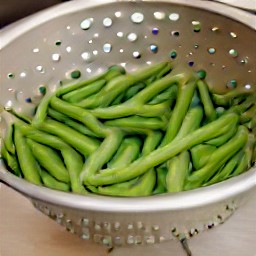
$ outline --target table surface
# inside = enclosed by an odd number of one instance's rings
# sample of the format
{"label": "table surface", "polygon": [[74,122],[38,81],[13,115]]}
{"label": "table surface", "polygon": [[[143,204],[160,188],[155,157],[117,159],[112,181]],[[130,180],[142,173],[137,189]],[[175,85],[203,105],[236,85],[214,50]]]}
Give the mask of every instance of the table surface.
{"label": "table surface", "polygon": [[[29,200],[24,197],[10,188],[0,183],[0,256],[14,256],[18,255],[23,256],[71,256],[105,256],[109,255],[114,256],[140,256],[144,255],[151,256],[159,255],[164,256],[186,256],[179,243],[175,241],[171,241],[160,245],[141,247],[115,249],[109,254],[105,248],[88,241],[84,241],[72,234],[67,232],[63,228],[33,207]],[[194,256],[256,256],[256,192],[244,206],[236,211],[234,215],[223,224],[211,230],[201,233],[188,241],[189,246]]]}

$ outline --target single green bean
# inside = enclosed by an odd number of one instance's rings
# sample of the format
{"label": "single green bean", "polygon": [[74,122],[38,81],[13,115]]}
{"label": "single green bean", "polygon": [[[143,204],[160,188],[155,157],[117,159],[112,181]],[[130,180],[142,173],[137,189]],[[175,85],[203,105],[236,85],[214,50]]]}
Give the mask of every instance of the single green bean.
{"label": "single green bean", "polygon": [[64,114],[57,111],[51,108],[49,108],[48,111],[48,115],[52,118],[58,121],[63,123],[68,126],[85,135],[93,137],[99,137],[89,129],[83,124],[80,122],[76,121],[73,119],[69,117]]}
{"label": "single green bean", "polygon": [[145,173],[140,177],[138,179],[132,180],[133,181],[127,184],[131,186],[128,187],[128,189],[125,185],[125,189],[120,189],[120,185],[119,184],[115,184],[110,186],[100,187],[99,186],[98,191],[100,194],[118,196],[130,197],[137,196],[147,196],[151,195],[156,182],[156,175],[154,169],[151,169]]}
{"label": "single green bean", "polygon": [[128,137],[123,139],[123,141],[116,153],[111,160],[112,161],[109,161],[107,165],[109,169],[110,168],[125,167],[136,159],[138,158],[140,151],[141,144],[142,144],[140,139],[136,137]]}
{"label": "single green bean", "polygon": [[2,149],[1,151],[2,157],[6,163],[6,164],[10,169],[16,176],[21,177],[21,172],[16,155],[13,155],[9,152],[8,151],[5,145],[5,144],[2,145]]}
{"label": "single green bean", "polygon": [[55,178],[60,181],[68,183],[70,180],[69,174],[65,167],[61,158],[57,152],[49,147],[46,146],[36,142],[30,139],[26,139],[27,144],[29,145],[34,156],[38,163],[45,169]]}
{"label": "single green bean", "polygon": [[75,103],[79,102],[84,99],[91,95],[100,91],[106,83],[106,80],[101,79],[85,86],[70,92],[62,96],[62,99],[71,103]]}
{"label": "single green bean", "polygon": [[202,122],[203,118],[203,110],[201,106],[197,106],[195,107],[191,107],[193,108],[189,109],[185,116],[177,135],[176,136],[174,140],[177,141],[192,132],[199,128]]}
{"label": "single green bean", "polygon": [[244,149],[243,149],[239,151],[223,166],[225,167],[221,168],[220,167],[220,171],[208,181],[203,185],[205,186],[211,185],[225,180],[230,176],[230,175],[236,168],[237,166],[241,161],[244,155]]}
{"label": "single green bean", "polygon": [[182,152],[178,155],[172,158],[168,161],[168,171],[166,177],[166,185],[167,191],[173,193],[182,191],[185,183],[185,181],[189,173],[190,157],[188,151],[183,151],[185,152]]}
{"label": "single green bean", "polygon": [[[116,152],[120,145],[123,139],[124,135],[122,131],[113,128],[113,129],[109,135],[105,138],[97,150],[92,153],[88,158],[84,166],[80,175],[80,180],[87,180],[87,178],[94,174],[103,167],[103,165],[107,163],[113,156]],[[86,182],[85,185],[91,185],[90,183]]]}
{"label": "single green bean", "polygon": [[164,130],[167,124],[164,121],[159,118],[153,118],[144,117],[133,115],[133,116],[106,121],[104,124],[108,126],[115,127],[123,127],[141,128],[155,130]]}
{"label": "single green bean", "polygon": [[206,121],[209,122],[210,122],[216,119],[217,118],[215,109],[214,108],[209,91],[207,84],[204,81],[200,80],[197,82],[197,86],[199,91],[201,101],[203,105],[206,118]]}
{"label": "single green bean", "polygon": [[177,85],[172,85],[172,86],[166,89],[161,93],[157,95],[151,100],[147,103],[150,104],[158,104],[167,100],[171,100],[174,101],[177,97],[177,93],[178,89]]}
{"label": "single green bean", "polygon": [[193,166],[195,169],[199,169],[203,167],[208,161],[213,152],[215,152],[217,148],[216,146],[204,144],[200,144],[195,146],[190,149]]}
{"label": "single green bean", "polygon": [[156,74],[156,80],[161,78],[165,76],[171,72],[173,68],[173,66],[174,66],[172,62],[168,62],[166,66]]}
{"label": "single green bean", "polygon": [[98,148],[100,144],[100,141],[95,138],[92,138],[82,134],[79,132],[61,123],[54,120],[48,119],[37,127],[38,129],[50,134],[55,135],[73,147],[85,156],[88,156]]}
{"label": "single green bean", "polygon": [[163,135],[160,131],[150,131],[147,136],[145,140],[141,151],[141,155],[144,156],[148,155],[150,153],[157,148],[157,147],[160,143],[161,139],[162,139]]}
{"label": "single green bean", "polygon": [[7,151],[14,155],[15,153],[15,148],[13,140],[13,136],[14,132],[13,124],[10,125],[9,124],[6,130],[6,133],[3,140],[3,143]]}
{"label": "single green bean", "polygon": [[254,118],[256,118],[256,104],[253,105],[247,110],[243,113],[241,114],[240,119],[240,123],[244,124],[244,123],[248,122]]}
{"label": "single green bean", "polygon": [[158,148],[152,152],[148,155],[141,157],[128,166],[121,169],[117,168],[111,169],[106,169],[99,172],[98,174],[92,175],[83,181],[96,186],[100,185],[111,184],[121,182],[129,180],[143,174],[148,170],[163,163],[172,157],[196,145],[204,142],[220,135],[226,132],[233,124],[238,122],[238,116],[234,113],[229,114],[225,115],[214,121],[196,130],[188,135],[177,142],[170,143],[165,146]]}
{"label": "single green bean", "polygon": [[107,71],[97,76],[78,82],[79,83],[70,84],[61,87],[57,89],[56,94],[58,97],[71,92],[72,91],[76,90],[82,87],[84,87],[101,79],[110,80],[115,77],[120,75],[123,73],[125,73],[123,68],[118,66],[117,66],[109,68]]}
{"label": "single green bean", "polygon": [[41,169],[40,175],[42,179],[44,185],[49,188],[62,191],[66,191],[66,192],[70,191],[70,187],[69,184],[62,182],[61,182],[57,180],[46,171],[42,170]]}
{"label": "single green bean", "polygon": [[244,89],[239,88],[239,89],[232,90],[228,92],[225,94],[212,94],[212,98],[214,103],[219,106],[229,107],[229,106],[233,105],[233,102],[236,97],[244,96],[253,94],[253,88],[252,90]]}
{"label": "single green bean", "polygon": [[185,188],[187,190],[197,188],[201,186],[203,184],[216,173],[217,170],[242,148],[244,147],[247,142],[248,138],[248,130],[243,126],[239,126],[238,130],[235,136],[226,143],[220,147],[214,152],[212,154],[209,159],[207,164],[199,170],[195,171],[188,177],[187,181]]}
{"label": "single green bean", "polygon": [[23,136],[21,131],[19,127],[15,125],[14,128],[14,142],[16,149],[17,156],[20,168],[23,174],[25,179],[30,182],[37,185],[42,185],[40,176],[40,172],[41,170],[39,165],[35,159],[31,151],[29,146],[27,144],[26,140]]}
{"label": "single green bean", "polygon": [[71,104],[59,99],[60,98],[54,97],[53,96],[50,103],[52,108],[60,112],[65,114],[70,117],[81,122],[82,123],[98,136],[104,138],[108,133],[108,129],[92,114],[88,111],[82,108]]}
{"label": "single green bean", "polygon": [[121,104],[123,100],[125,93],[125,91],[124,91],[118,95],[113,101],[113,103],[112,101],[110,105],[112,106]]}
{"label": "single green bean", "polygon": [[179,85],[179,88],[177,100],[167,127],[166,133],[164,138],[161,144],[163,146],[171,142],[175,137],[179,131],[180,128],[188,110],[195,90],[196,88],[196,81],[191,79],[188,83]]}
{"label": "single green bean", "polygon": [[133,86],[127,89],[127,91],[125,93],[124,97],[124,101],[126,101],[133,97],[135,95],[144,88],[145,88],[146,84],[143,82],[139,82],[141,83],[136,84]]}
{"label": "single green bean", "polygon": [[167,192],[166,183],[167,168],[160,168],[160,167],[156,169],[156,173],[157,177],[156,181],[156,185],[153,191],[153,194],[161,194]]}

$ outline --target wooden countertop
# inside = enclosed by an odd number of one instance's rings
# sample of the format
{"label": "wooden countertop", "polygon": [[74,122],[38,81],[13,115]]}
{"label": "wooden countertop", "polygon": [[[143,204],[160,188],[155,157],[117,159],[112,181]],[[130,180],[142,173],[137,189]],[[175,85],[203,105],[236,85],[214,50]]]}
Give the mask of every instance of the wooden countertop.
{"label": "wooden countertop", "polygon": [[[35,209],[27,199],[8,187],[0,183],[0,256],[63,256],[108,256],[106,248],[100,246],[87,241],[84,241],[74,235],[69,233],[56,223]],[[200,234],[189,240],[189,245],[194,256],[256,256],[256,193],[244,207],[236,211],[232,217],[222,225],[211,230]],[[141,255],[153,256],[157,255],[162,256],[185,256],[185,255],[179,243],[171,240],[170,242],[159,245],[143,247],[114,249],[109,255],[114,256],[143,256]]]}

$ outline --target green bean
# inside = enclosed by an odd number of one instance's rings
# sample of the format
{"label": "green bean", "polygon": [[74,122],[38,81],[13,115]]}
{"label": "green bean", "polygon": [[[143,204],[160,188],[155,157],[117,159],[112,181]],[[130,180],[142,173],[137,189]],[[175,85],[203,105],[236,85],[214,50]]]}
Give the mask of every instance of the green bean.
{"label": "green bean", "polygon": [[121,103],[123,100],[125,93],[125,91],[124,91],[118,95],[113,101],[113,103],[112,101],[110,105],[112,105],[110,106],[117,105],[121,104]]}
{"label": "green bean", "polygon": [[[137,179],[133,180],[130,182],[123,183],[124,188],[120,188],[120,184],[115,184],[110,186],[100,187],[98,188],[98,192],[101,194],[107,195],[122,196],[128,197],[139,196],[147,196],[151,195],[156,181],[156,175],[154,169],[151,169],[145,173],[140,177]],[[131,185],[127,187],[127,185]]]}
{"label": "green bean", "polygon": [[74,84],[69,84],[65,86],[63,86],[57,89],[56,94],[58,97],[71,92],[72,91],[76,90],[82,87],[84,87],[101,79],[110,80],[115,77],[121,75],[123,72],[124,74],[124,69],[121,67],[117,66],[109,68],[106,72],[105,72],[97,76],[82,81]]}
{"label": "green bean", "polygon": [[155,105],[142,105],[135,103],[126,101],[125,103],[118,105],[105,108],[97,108],[89,111],[94,117],[104,119],[112,119],[129,116],[132,115],[137,115],[151,117],[158,117],[164,114],[165,113],[170,111],[170,101],[166,101]]}
{"label": "green bean", "polygon": [[113,157],[111,161],[108,162],[108,168],[112,168],[123,167],[127,166],[129,164],[137,158],[138,158],[140,151],[141,144],[141,140],[139,138],[135,137],[129,137],[124,139],[122,143],[116,153]]}
{"label": "green bean", "polygon": [[13,137],[14,131],[13,124],[12,124],[8,126],[6,130],[6,134],[5,134],[3,142],[4,146],[8,152],[9,152],[14,155],[15,153],[15,147],[13,141]]}
{"label": "green bean", "polygon": [[235,136],[226,143],[220,147],[214,152],[212,154],[209,159],[207,164],[205,166],[198,170],[193,172],[188,178],[188,182],[186,183],[185,190],[192,189],[199,187],[205,182],[212,176],[216,173],[217,170],[242,148],[244,147],[247,142],[248,138],[248,130],[243,126],[239,126],[238,130]]}
{"label": "green bean", "polygon": [[89,129],[86,126],[79,122],[69,117],[64,114],[57,111],[53,109],[49,108],[48,111],[48,115],[52,118],[58,121],[63,123],[68,126],[85,135],[93,137],[99,137]]}
{"label": "green bean", "polygon": [[103,138],[108,134],[108,130],[96,117],[86,110],[79,107],[66,102],[57,98],[58,97],[53,97],[51,100],[51,107],[56,110],[67,115],[68,116],[74,119],[79,121],[89,128],[93,132],[98,136]]}
{"label": "green bean", "polygon": [[38,163],[45,169],[55,178],[60,181],[68,183],[70,179],[68,172],[65,167],[62,160],[56,151],[55,151],[49,147],[46,146],[36,142],[30,139],[26,139],[27,144],[29,145],[34,156]]}
{"label": "green bean", "polygon": [[165,121],[164,123],[160,118],[152,118],[137,116],[133,115],[133,116],[106,121],[104,124],[108,126],[115,127],[126,127],[138,128],[142,128],[147,129],[156,130],[160,129],[161,130],[165,129],[166,125]]}
{"label": "green bean", "polygon": [[209,158],[212,154],[212,153],[216,151],[217,147],[212,145],[202,144],[200,144],[195,146],[190,149],[192,161],[193,165],[195,169],[199,169],[203,167],[206,163],[207,164]]}
{"label": "green bean", "polygon": [[167,65],[161,70],[156,74],[156,80],[161,78],[165,76],[171,72],[173,68],[173,66],[174,66],[172,62],[167,62]]}
{"label": "green bean", "polygon": [[4,160],[5,160],[6,164],[10,169],[16,176],[21,177],[21,172],[16,155],[13,155],[9,152],[8,151],[4,143],[2,146],[2,148],[1,153]]}
{"label": "green bean", "polygon": [[[256,115],[254,116],[253,116],[251,120],[249,122],[242,124],[244,125],[250,130],[254,130],[256,127]],[[240,121],[241,123],[241,118]]]}
{"label": "green bean", "polygon": [[38,106],[37,107],[36,112],[32,120],[32,124],[33,126],[37,126],[43,123],[47,116],[47,112],[48,108],[52,95],[52,93],[51,92],[47,92],[46,94],[40,102]]}
{"label": "green bean", "polygon": [[117,168],[103,170],[98,173],[87,178],[84,182],[97,186],[99,185],[110,184],[126,181],[144,173],[151,168],[159,165],[178,154],[196,145],[204,142],[220,135],[226,132],[233,124],[238,122],[238,117],[234,112],[229,114],[225,115],[214,121],[202,127],[191,133],[182,139],[178,142],[169,143],[165,146],[159,148],[155,150],[148,155],[141,157],[135,161],[127,167],[121,169]]}
{"label": "green bean", "polygon": [[210,122],[216,119],[217,118],[215,109],[214,108],[212,101],[210,96],[208,87],[204,81],[200,80],[197,83],[197,85],[199,92],[202,104],[203,104],[204,110],[206,117],[206,121],[209,122]]}
{"label": "green bean", "polygon": [[174,139],[178,132],[182,124],[184,118],[187,112],[191,102],[194,92],[196,88],[196,80],[192,80],[187,83],[182,85],[179,85],[179,89],[177,99],[177,101],[174,108],[170,119],[167,128],[165,136],[161,144],[163,146],[169,143]]}
{"label": "green bean", "polygon": [[21,130],[20,129],[16,124],[14,127],[14,142],[16,149],[17,156],[20,167],[25,179],[30,182],[37,185],[42,185],[40,175],[40,171],[41,171],[40,167],[34,157],[25,139],[22,134]]}
{"label": "green bean", "polygon": [[77,104],[79,106],[85,108],[107,107],[121,92],[125,91],[129,88],[135,84],[148,78],[155,74],[156,74],[163,68],[168,64],[164,62],[165,63],[160,63],[143,69],[123,76],[117,77],[111,80],[98,94],[94,95],[94,97],[86,99]]}
{"label": "green bean", "polygon": [[147,136],[145,140],[141,151],[141,155],[144,156],[148,155],[150,153],[154,150],[156,149],[160,142],[163,135],[162,134],[160,131],[150,131]]}
{"label": "green bean", "polygon": [[174,101],[176,99],[177,95],[178,88],[177,85],[172,85],[172,86],[166,89],[161,93],[157,95],[147,103],[150,104],[158,104],[167,100],[171,100]]}
{"label": "green bean", "polygon": [[66,192],[70,191],[70,188],[69,184],[64,183],[57,180],[53,177],[47,172],[42,169],[40,175],[42,179],[44,185],[49,188],[62,191],[66,191]]}
{"label": "green bean", "polygon": [[211,145],[216,146],[217,146],[217,147],[222,145],[227,142],[230,138],[232,138],[235,133],[236,133],[237,129],[237,125],[234,124],[232,127],[229,128],[231,129],[224,134],[222,134],[222,135],[212,139],[204,143]]}
{"label": "green bean", "polygon": [[143,82],[139,82],[141,83],[138,83],[131,87],[126,90],[128,91],[125,91],[124,100],[125,101],[129,100],[131,98],[144,88],[145,88],[146,84]]}
{"label": "green bean", "polygon": [[[113,129],[111,133],[104,139],[102,143],[96,151],[90,155],[85,163],[85,164],[80,175],[80,180],[85,180],[92,175],[93,175],[109,161],[113,156],[116,152],[122,141],[124,135],[122,131],[115,129]],[[87,183],[86,181],[85,185],[92,185],[94,184]]]}
{"label": "green bean", "polygon": [[99,147],[100,143],[97,139],[86,136],[75,130],[57,121],[48,119],[37,127],[38,129],[46,132],[47,133],[55,135],[59,137],[64,141],[73,147],[85,156],[89,155],[93,152]]}
{"label": "green bean", "polygon": [[244,153],[244,150],[242,149],[236,153],[224,166],[225,167],[221,168],[219,172],[214,176],[205,184],[203,185],[211,185],[221,181],[226,180],[235,169],[243,157]]}
{"label": "green bean", "polygon": [[160,168],[160,167],[156,169],[156,173],[157,177],[156,181],[156,185],[153,191],[154,196],[155,194],[159,194],[167,192],[166,183],[167,168]]}
{"label": "green bean", "polygon": [[84,99],[91,95],[100,91],[106,83],[106,80],[100,79],[102,80],[98,80],[86,86],[75,90],[65,94],[61,97],[66,101],[67,101],[71,103],[75,103],[79,102]]}
{"label": "green bean", "polygon": [[253,105],[247,110],[243,113],[241,114],[240,119],[240,123],[244,124],[245,123],[251,120],[256,117],[256,104]]}
{"label": "green bean", "polygon": [[213,94],[212,97],[213,100],[216,105],[221,106],[228,107],[232,105],[235,98],[239,96],[239,97],[245,95],[247,96],[253,94],[253,90],[243,89],[240,88],[240,89],[231,90],[225,94],[219,95],[221,94]]}
{"label": "green bean", "polygon": [[253,153],[253,149],[256,139],[256,135],[249,133],[248,138],[248,140],[244,150],[244,154],[243,157],[239,163],[236,169],[231,175],[232,177],[240,174],[249,169],[252,165],[253,161],[252,162]]}
{"label": "green bean", "polygon": [[185,181],[189,173],[190,156],[189,155],[188,151],[184,151],[179,154],[179,155],[172,158],[168,161],[168,171],[166,177],[166,185],[167,191],[173,193],[182,191],[185,183]]}
{"label": "green bean", "polygon": [[192,132],[199,128],[202,122],[203,118],[203,110],[201,106],[197,106],[195,107],[191,107],[193,108],[189,109],[185,116],[183,120],[180,128],[174,140],[177,141]]}

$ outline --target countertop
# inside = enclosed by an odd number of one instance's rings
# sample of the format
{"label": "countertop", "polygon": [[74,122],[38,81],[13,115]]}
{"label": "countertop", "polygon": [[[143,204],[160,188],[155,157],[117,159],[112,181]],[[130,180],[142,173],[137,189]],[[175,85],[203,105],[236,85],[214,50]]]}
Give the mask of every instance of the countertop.
{"label": "countertop", "polygon": [[[160,245],[141,247],[115,249],[109,254],[105,248],[91,242],[85,241],[66,231],[62,227],[34,208],[28,199],[6,186],[0,183],[0,256],[63,256],[129,256],[153,256],[157,255],[162,256],[185,256],[181,246],[177,241],[171,241]],[[236,211],[232,217],[223,224],[208,231],[202,233],[189,240],[188,244],[194,256],[256,256],[256,192],[244,206]]]}

